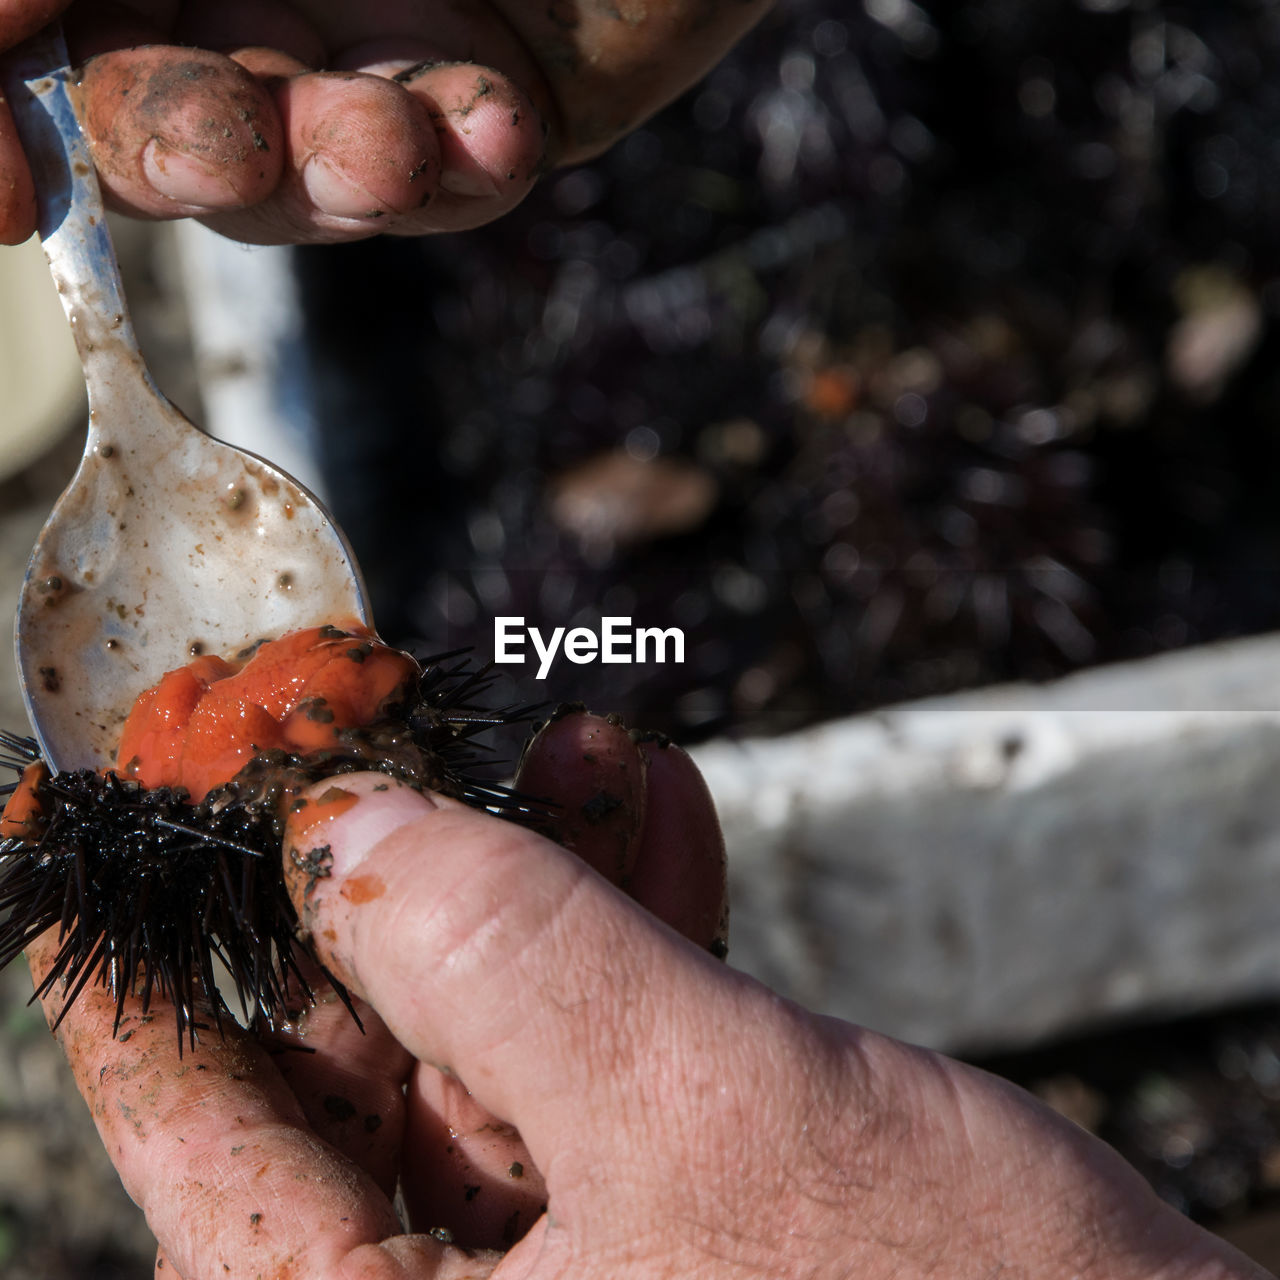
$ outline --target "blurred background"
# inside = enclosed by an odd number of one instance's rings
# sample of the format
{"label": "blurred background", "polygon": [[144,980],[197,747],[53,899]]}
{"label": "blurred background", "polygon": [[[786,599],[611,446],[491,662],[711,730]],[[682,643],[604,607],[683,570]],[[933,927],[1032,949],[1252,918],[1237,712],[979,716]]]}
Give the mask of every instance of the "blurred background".
{"label": "blurred background", "polygon": [[[547,682],[514,676],[500,696],[516,702],[577,698],[702,747],[709,769],[730,773],[762,741],[813,748],[813,726],[902,754],[891,811],[864,805],[844,747],[808,771],[812,812],[862,804],[859,853],[786,812],[769,858],[749,852],[759,813],[722,792],[747,853],[734,888],[745,909],[746,965],[774,982],[822,969],[803,999],[994,1065],[1121,1148],[1171,1201],[1280,1265],[1280,954],[1262,947],[1243,966],[1222,938],[1245,930],[1280,946],[1267,872],[1280,872],[1271,769],[1279,708],[1275,649],[1214,647],[1280,624],[1280,361],[1280,5],[1261,0],[788,0],[702,84],[594,164],[550,176],[516,214],[471,235],[275,252],[218,245],[199,229],[115,226],[136,319],[161,385],[197,421],[281,462],[326,495],[357,549],[383,636],[430,653],[466,646],[488,660],[495,614],[595,629],[604,614],[687,632],[684,665],[555,666]],[[1046,831],[1040,789],[1011,762],[1038,760],[1044,714],[1070,742],[1074,773],[1055,793],[1060,834],[1096,801],[1127,856],[1045,893],[1048,914],[1084,910],[1108,923],[1097,993],[1032,929],[987,966],[1044,975],[1018,997],[1044,1016],[983,1011],[958,1024],[921,997],[903,1014],[849,928],[813,916],[813,885],[825,874],[893,924],[923,901],[982,889],[985,904],[893,938],[904,953],[960,954],[1037,893],[1038,862],[1009,910],[989,886],[1010,864],[1009,832]],[[98,1147],[19,974],[0,976],[0,1276],[148,1276],[151,1244]],[[5,353],[31,349],[0,370],[0,587],[14,600],[29,545],[79,452],[78,377],[41,275],[38,255],[0,254]],[[1202,781],[1195,808],[1226,811],[1183,844],[1156,820],[1177,799],[1141,761],[1176,759]],[[902,807],[940,813],[935,830],[960,851],[942,891],[933,845],[878,864],[865,849],[920,841]],[[1224,714],[1200,755],[1180,757],[1190,721],[1151,718],[1174,708]],[[941,756],[897,709],[927,698],[954,738]],[[1103,750],[1091,737],[1104,710],[1145,726]],[[1204,892],[1208,871],[1240,848],[1235,897]],[[953,777],[995,733],[996,780]],[[925,798],[903,783],[924,755],[948,775]],[[6,667],[0,724],[24,723]],[[761,746],[750,768],[801,769]],[[774,929],[809,951],[789,968]],[[1153,938],[1139,961],[1115,959],[1137,935]],[[1121,662],[1106,686],[1071,683]],[[881,964],[899,965],[879,918]],[[1152,965],[1194,974],[1162,984]],[[1180,894],[1155,890],[1178,867]]]}

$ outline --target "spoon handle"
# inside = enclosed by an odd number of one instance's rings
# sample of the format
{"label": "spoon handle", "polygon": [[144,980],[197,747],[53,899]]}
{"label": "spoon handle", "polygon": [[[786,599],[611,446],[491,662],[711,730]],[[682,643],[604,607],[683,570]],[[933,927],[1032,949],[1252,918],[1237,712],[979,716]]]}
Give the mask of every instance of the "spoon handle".
{"label": "spoon handle", "polygon": [[[35,179],[39,235],[84,367],[91,408],[100,400],[113,374],[118,378],[121,359],[133,364],[151,394],[159,394],[145,368],[125,302],[117,260],[90,151],[75,109],[75,81],[60,23],[54,22],[3,57],[3,89]],[[96,430],[95,416],[91,412],[89,448],[93,447]]]}

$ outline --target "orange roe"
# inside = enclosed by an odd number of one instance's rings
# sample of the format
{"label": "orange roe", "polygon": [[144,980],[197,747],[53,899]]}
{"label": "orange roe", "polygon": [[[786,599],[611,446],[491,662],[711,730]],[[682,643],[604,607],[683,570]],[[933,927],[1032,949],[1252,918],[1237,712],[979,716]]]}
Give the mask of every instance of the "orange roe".
{"label": "orange roe", "polygon": [[378,642],[367,629],[324,626],[297,632],[261,645],[243,662],[203,656],[169,673],[137,699],[125,724],[117,755],[116,772],[147,787],[184,787],[195,804],[212,789],[230,780],[253,756],[273,748],[304,755],[333,746],[343,730],[370,724],[392,697],[402,692],[419,668],[412,657]]}
{"label": "orange roe", "polygon": [[43,821],[43,814],[36,790],[47,775],[46,766],[38,760],[25,768],[15,790],[11,795],[0,816],[0,839],[13,838],[31,842],[39,837]]}
{"label": "orange roe", "polygon": [[[123,728],[115,771],[148,787],[185,787],[191,803],[199,803],[210,790],[231,780],[253,756],[273,748],[304,756],[333,746],[343,730],[371,724],[385,705],[402,692],[419,669],[413,657],[378,642],[368,630],[357,625],[346,629],[324,626],[300,631],[260,645],[240,662],[204,655],[167,674],[137,699]],[[37,789],[48,773],[43,762],[29,764],[0,815],[0,839],[38,840],[44,820]]]}

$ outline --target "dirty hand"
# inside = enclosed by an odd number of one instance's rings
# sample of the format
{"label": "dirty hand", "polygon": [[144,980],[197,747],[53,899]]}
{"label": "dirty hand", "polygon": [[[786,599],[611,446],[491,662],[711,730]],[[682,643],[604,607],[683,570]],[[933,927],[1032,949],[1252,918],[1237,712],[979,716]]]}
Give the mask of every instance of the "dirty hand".
{"label": "dirty hand", "polygon": [[[521,201],[545,165],[579,161],[599,152],[694,81],[767,9],[769,0],[646,0],[582,6],[569,0],[365,0],[360,4],[318,0],[0,0],[0,49],[8,48],[61,12],[74,60],[85,61],[83,113],[108,202],[117,209],[148,218],[198,217],[231,237],[257,243],[326,242],[356,239],[384,231],[414,234],[470,228],[499,216]],[[31,180],[7,109],[0,100],[0,242],[17,243],[35,229]]]}
{"label": "dirty hand", "polygon": [[[317,1009],[303,1039],[319,1052],[269,1055],[246,1037],[176,1059],[170,1024],[129,1019],[127,1043],[110,1040],[111,1000],[89,990],[63,1024],[67,1047],[110,1152],[163,1244],[156,1276],[203,1280],[260,1276],[366,1280],[698,1277],[702,1279],[1024,1275],[1146,1280],[1261,1278],[1265,1273],[1166,1207],[1114,1153],[1007,1084],[937,1056],[801,1010],[723,965],[637,904],[645,902],[701,944],[715,936],[721,871],[715,818],[688,758],[673,748],[632,744],[613,725],[573,716],[544,737],[525,769],[525,784],[560,778],[570,841],[599,868],[627,881],[630,899],[552,842],[448,801],[431,801],[370,774],[340,781],[355,796],[293,830],[292,891],[324,962],[377,1011],[363,1040],[332,1004]],[[414,1234],[403,1234],[388,1199],[398,1171]],[[516,1241],[506,1254],[468,1246]]]}
{"label": "dirty hand", "polygon": [[[525,1233],[544,1210],[547,1188],[516,1131],[477,1105],[455,1078],[417,1063],[373,1011],[358,1001],[364,1035],[318,971],[313,977],[322,1001],[285,1032],[255,1038],[232,1027],[225,1041],[207,1031],[197,1048],[179,1057],[171,1008],[156,1000],[144,1016],[136,998],[127,1001],[118,1037],[113,1037],[114,1001],[94,984],[74,1001],[57,1032],[121,1177],[162,1242],[157,1277],[366,1275],[325,1270],[363,1243],[377,1243],[401,1230],[390,1202],[398,1183],[414,1228],[450,1234],[463,1245],[504,1247]],[[623,727],[597,717],[575,712],[554,719],[537,735],[523,759],[518,781],[525,794],[555,800],[549,823],[585,879],[592,867],[700,947],[720,949],[725,925],[724,852],[715,815],[702,780],[684,752],[656,741],[634,741]],[[374,773],[318,785],[315,801],[298,814],[293,843],[324,841],[343,788],[371,796],[348,816],[366,842],[407,813],[430,812],[466,833],[457,855],[464,867],[476,840],[519,862],[521,848],[542,849],[544,839],[443,799],[434,810],[412,791],[388,791],[389,779]],[[37,981],[47,971],[58,947],[52,932],[27,951]],[[327,882],[290,864],[305,912]],[[374,883],[354,878],[344,891],[352,901],[380,896]],[[419,883],[442,883],[449,872],[423,857]],[[61,1010],[64,994],[57,989],[44,1006],[51,1022]],[[427,993],[430,975],[414,970]]]}

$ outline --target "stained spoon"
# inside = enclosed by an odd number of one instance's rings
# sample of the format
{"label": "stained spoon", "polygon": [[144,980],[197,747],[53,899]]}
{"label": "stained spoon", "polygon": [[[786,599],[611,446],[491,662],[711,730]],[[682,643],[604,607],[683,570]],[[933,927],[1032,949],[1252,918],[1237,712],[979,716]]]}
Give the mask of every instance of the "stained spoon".
{"label": "stained spoon", "polygon": [[368,621],[365,589],[349,545],[319,500],[271,463],[206,436],[162,395],[144,364],[130,320],[90,153],[75,110],[76,82],[57,24],[5,55],[2,80],[37,186],[39,233],[82,361],[88,389],[89,419],[84,457],[36,542],[22,588],[15,624],[17,659],[25,704],[45,759],[58,771],[111,765],[119,730],[138,694],[197,653],[232,654],[256,640],[327,622]]}

